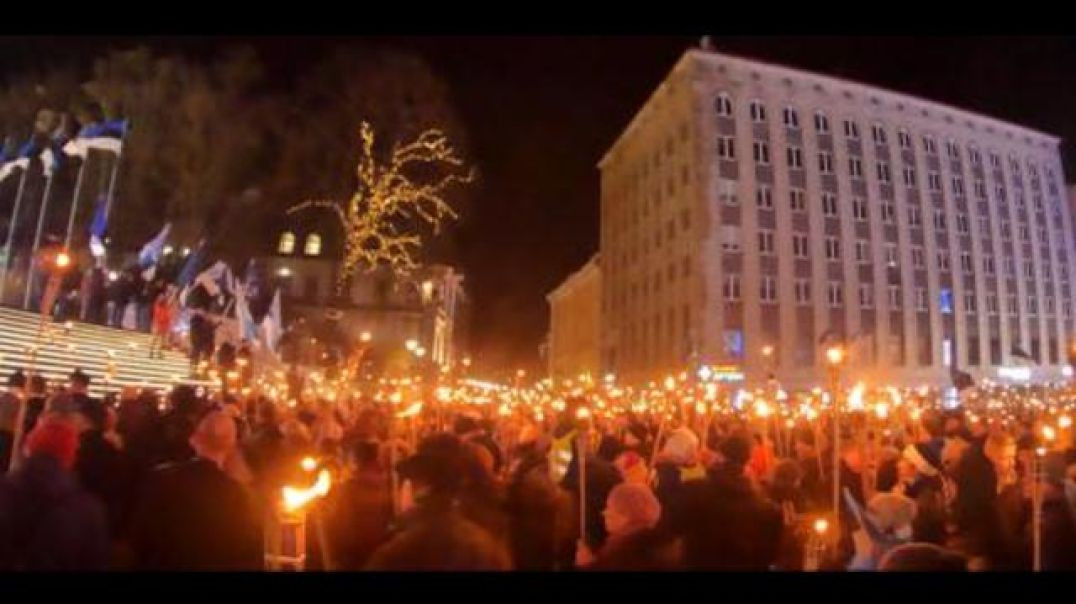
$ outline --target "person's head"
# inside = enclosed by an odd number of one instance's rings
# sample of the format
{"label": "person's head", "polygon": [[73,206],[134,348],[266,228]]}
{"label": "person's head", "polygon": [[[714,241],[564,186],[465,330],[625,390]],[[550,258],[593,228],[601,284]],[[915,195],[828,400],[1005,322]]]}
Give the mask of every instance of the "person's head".
{"label": "person's head", "polygon": [[25,389],[27,382],[27,378],[21,369],[18,369],[8,377],[7,384],[9,391],[15,392],[21,394]]}
{"label": "person's head", "polygon": [[32,396],[42,396],[46,394],[48,387],[47,380],[41,374],[34,374],[29,381],[29,394]]}
{"label": "person's head", "polygon": [[791,459],[782,459],[775,467],[773,471],[772,484],[773,488],[784,490],[794,490],[798,488],[802,477],[802,473],[799,463]]}
{"label": "person's head", "polygon": [[107,417],[107,413],[106,406],[101,402],[82,395],[75,394],[72,398],[74,399],[78,414],[80,415],[86,429],[92,431],[101,431],[106,427]]}
{"label": "person's head", "polygon": [[359,468],[376,468],[379,463],[379,446],[377,442],[372,440],[361,440],[355,444],[353,451],[354,458],[356,463]]}
{"label": "person's head", "polygon": [[69,387],[71,392],[77,394],[87,394],[90,383],[90,378],[80,368],[76,368],[69,376]]}
{"label": "person's head", "polygon": [[883,555],[879,563],[879,570],[893,572],[905,571],[916,572],[967,572],[967,559],[960,555],[951,551],[930,543],[909,543],[895,547]]}
{"label": "person's head", "polygon": [[946,438],[942,451],[942,467],[946,473],[953,475],[962,458],[967,451],[969,446],[967,442],[959,438]]}
{"label": "person's head", "polygon": [[964,433],[964,419],[962,415],[958,413],[951,413],[944,418],[944,435],[950,438],[962,437]]}
{"label": "person's head", "polygon": [[644,484],[625,482],[617,485],[609,493],[603,515],[606,529],[611,535],[622,534],[637,530],[651,528],[657,524],[661,514],[661,504],[648,486]]}
{"label": "person's head", "polygon": [[908,539],[912,538],[912,524],[917,512],[917,507],[914,501],[906,496],[894,493],[878,493],[872,497],[868,503],[867,511],[881,531],[899,538]]}
{"label": "person's head", "polygon": [[926,435],[930,439],[937,439],[943,437],[945,433],[945,425],[942,416],[935,412],[928,411],[922,414],[921,419],[921,426]]}
{"label": "person's head", "polygon": [[189,444],[198,456],[214,462],[221,467],[236,448],[237,440],[237,427],[233,418],[221,411],[212,411],[202,418],[189,440]]}
{"label": "person's head", "polygon": [[73,467],[76,457],[79,442],[77,429],[72,422],[61,416],[49,414],[42,417],[34,428],[27,436],[25,447],[26,456],[31,457],[42,455],[52,457],[64,468],[69,470]]}
{"label": "person's head", "polygon": [[474,461],[473,454],[462,440],[452,434],[441,433],[425,438],[419,445],[415,454],[399,463],[397,469],[401,478],[411,480],[416,497],[439,494],[453,495],[463,486],[472,469]]}
{"label": "person's head", "polygon": [[678,464],[692,464],[696,459],[699,443],[698,437],[688,428],[678,428],[672,432],[662,448],[662,453],[664,457]]}
{"label": "person's head", "polygon": [[752,447],[751,439],[745,434],[741,432],[737,432],[725,438],[719,445],[719,452],[722,459],[727,466],[731,468],[738,468],[742,469],[747,463],[750,458]]}

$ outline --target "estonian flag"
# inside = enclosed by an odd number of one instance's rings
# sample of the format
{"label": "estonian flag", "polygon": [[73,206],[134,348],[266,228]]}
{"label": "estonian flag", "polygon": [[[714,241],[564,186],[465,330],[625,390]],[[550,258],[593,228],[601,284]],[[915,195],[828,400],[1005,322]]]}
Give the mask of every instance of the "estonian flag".
{"label": "estonian flag", "polygon": [[102,197],[98,199],[93,219],[90,226],[90,240],[89,245],[92,257],[99,258],[105,256],[105,247],[102,240],[107,227],[107,219],[105,213],[106,199]]}
{"label": "estonian flag", "polygon": [[0,181],[4,180],[13,173],[16,168],[20,168],[25,170],[29,167],[30,159],[34,156],[39,154],[38,144],[32,138],[17,150],[15,157],[4,161],[0,168]]}
{"label": "estonian flag", "polygon": [[249,306],[246,295],[245,287],[241,286],[236,288],[236,316],[240,332],[240,339],[248,341],[254,341],[257,336],[257,326],[254,321]]}
{"label": "estonian flag", "polygon": [[161,256],[171,228],[171,223],[166,223],[158,234],[151,240],[142,247],[139,253],[139,264],[141,268],[146,268],[157,263]]}
{"label": "estonian flag", "polygon": [[63,151],[67,154],[85,159],[90,149],[95,149],[118,154],[122,149],[123,141],[129,128],[129,121],[125,119],[115,120],[90,124],[82,128],[76,137],[63,146]]}
{"label": "estonian flag", "polygon": [[197,275],[205,250],[206,244],[204,238],[188,257],[176,280],[176,285],[179,289],[183,289],[192,282]]}
{"label": "estonian flag", "polygon": [[280,292],[278,288],[275,292],[269,311],[262,321],[261,326],[268,349],[275,354],[283,332]]}

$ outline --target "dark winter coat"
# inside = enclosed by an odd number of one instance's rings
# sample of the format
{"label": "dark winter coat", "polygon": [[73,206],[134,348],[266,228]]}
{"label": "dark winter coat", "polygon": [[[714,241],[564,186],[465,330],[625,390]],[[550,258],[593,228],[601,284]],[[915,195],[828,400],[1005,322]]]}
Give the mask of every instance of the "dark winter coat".
{"label": "dark winter coat", "polygon": [[261,518],[243,488],[214,463],[200,458],[188,462],[164,466],[158,469],[148,478],[146,487],[136,507],[131,530],[131,544],[138,567],[143,570],[259,570],[264,566]]}
{"label": "dark winter coat", "polygon": [[35,455],[26,459],[15,473],[0,480],[0,570],[30,570],[53,571],[102,570],[107,568],[109,556],[109,542],[104,508],[97,499],[82,489],[73,473],[66,470],[51,456]]}
{"label": "dark winter coat", "polygon": [[122,534],[131,509],[135,486],[134,468],[126,454],[106,439],[100,430],[90,430],[82,433],[74,470],[82,486],[101,501],[106,509],[110,534],[114,539]]}
{"label": "dark winter coat", "polygon": [[456,506],[448,502],[429,502],[423,503],[404,520],[404,527],[402,531],[374,552],[367,566],[367,570],[394,571],[491,571],[512,569],[508,551],[484,530],[464,517]]}
{"label": "dark winter coat", "polygon": [[610,536],[592,564],[584,568],[589,571],[666,571],[675,570],[677,561],[673,543],[666,534],[650,529],[644,529],[624,534]]}
{"label": "dark winter coat", "polygon": [[388,474],[375,469],[366,469],[359,472],[349,481],[332,490],[323,506],[333,558],[338,570],[361,570],[367,563],[372,553],[389,539],[390,524],[393,518],[391,489]]}
{"label": "dark winter coat", "polygon": [[[588,455],[586,459],[585,475],[586,479],[586,501],[585,512],[586,526],[585,536],[588,547],[593,551],[597,551],[603,545],[607,536],[603,514],[609,492],[624,480],[617,468],[593,455]],[[575,455],[572,460],[563,479],[560,483],[561,487],[572,494],[578,502],[579,484],[579,466]]]}

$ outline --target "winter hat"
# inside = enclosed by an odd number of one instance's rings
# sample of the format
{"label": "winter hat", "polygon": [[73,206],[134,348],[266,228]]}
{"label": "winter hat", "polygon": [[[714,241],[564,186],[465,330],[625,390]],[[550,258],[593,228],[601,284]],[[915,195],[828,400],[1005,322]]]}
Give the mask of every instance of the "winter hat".
{"label": "winter hat", "polygon": [[397,464],[397,470],[401,478],[428,484],[434,491],[451,492],[459,488],[462,484],[471,459],[471,453],[464,442],[455,435],[442,433],[428,437],[419,443],[417,453]]}
{"label": "winter hat", "polygon": [[21,369],[18,369],[8,377],[7,383],[8,387],[15,388],[24,388],[27,382],[26,376]]}
{"label": "winter hat", "polygon": [[69,380],[72,385],[87,388],[90,384],[90,377],[79,368],[76,368],[69,376]]}
{"label": "winter hat", "polygon": [[904,459],[908,461],[914,465],[918,472],[927,476],[937,476],[941,467],[941,452],[938,447],[931,443],[916,443],[905,448],[902,455]]}
{"label": "winter hat", "polygon": [[699,442],[698,437],[690,430],[686,428],[678,428],[671,433],[662,450],[662,453],[673,461],[679,464],[685,464],[690,463],[694,460],[698,450]]}
{"label": "winter hat", "polygon": [[31,456],[39,454],[52,456],[66,469],[71,469],[75,462],[78,445],[78,434],[76,429],[70,422],[57,418],[43,418],[32,431],[28,434],[25,447],[27,455]]}
{"label": "winter hat", "polygon": [[879,493],[870,499],[867,510],[878,528],[884,532],[909,537],[911,536],[911,524],[917,512],[916,503],[911,499],[903,495],[895,493]]}
{"label": "winter hat", "polygon": [[629,525],[652,527],[657,524],[661,514],[661,504],[650,488],[644,484],[625,482],[617,485],[610,492],[607,499],[607,508],[628,519]]}

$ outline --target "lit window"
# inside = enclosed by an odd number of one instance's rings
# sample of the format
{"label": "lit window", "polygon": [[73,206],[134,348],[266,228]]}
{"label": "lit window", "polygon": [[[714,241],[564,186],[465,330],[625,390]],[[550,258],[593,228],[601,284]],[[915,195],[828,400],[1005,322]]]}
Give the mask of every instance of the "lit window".
{"label": "lit window", "polygon": [[305,241],[304,248],[304,254],[308,256],[316,256],[320,255],[321,249],[321,240],[320,235],[313,233],[308,235]]}
{"label": "lit window", "polygon": [[278,253],[283,254],[290,254],[294,253],[296,239],[294,234],[290,232],[284,232],[280,237],[278,248]]}

